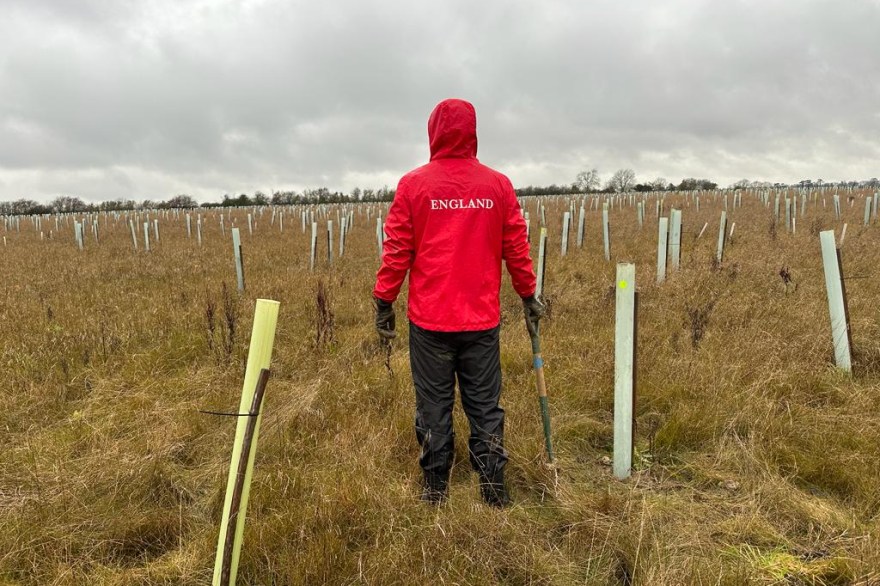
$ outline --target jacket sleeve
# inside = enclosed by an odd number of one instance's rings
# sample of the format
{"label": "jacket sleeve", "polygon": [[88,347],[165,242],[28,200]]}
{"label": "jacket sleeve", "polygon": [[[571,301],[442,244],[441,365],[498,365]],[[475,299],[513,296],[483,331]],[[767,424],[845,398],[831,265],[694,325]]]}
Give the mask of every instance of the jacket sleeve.
{"label": "jacket sleeve", "polygon": [[383,245],[382,262],[377,274],[376,284],[373,293],[374,297],[390,302],[394,302],[398,296],[404,279],[412,264],[414,256],[414,236],[413,223],[410,200],[405,183],[400,181],[385,222],[384,231],[386,236]]}
{"label": "jacket sleeve", "polygon": [[520,211],[520,206],[512,186],[509,181],[505,181],[503,238],[502,257],[510,274],[513,287],[520,297],[525,298],[534,294],[536,289],[536,278],[533,268],[528,240],[526,223]]}

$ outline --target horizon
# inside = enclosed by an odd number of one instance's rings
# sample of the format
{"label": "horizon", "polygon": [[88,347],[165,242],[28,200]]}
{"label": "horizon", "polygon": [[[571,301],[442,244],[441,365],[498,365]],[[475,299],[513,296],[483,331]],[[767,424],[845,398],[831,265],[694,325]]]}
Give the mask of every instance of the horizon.
{"label": "horizon", "polygon": [[[325,190],[332,196],[338,195],[351,199],[351,203],[383,201],[379,196],[383,190],[394,192],[397,188],[385,185],[381,187],[356,186],[349,190],[334,190],[325,186],[307,187],[299,190],[293,189],[282,189],[265,192],[259,189],[239,192],[226,192],[213,197],[209,196],[201,198],[185,193],[172,194],[162,197],[139,199],[123,197],[96,200],[74,193],[60,193],[39,198],[29,197],[17,197],[13,199],[0,199],[0,204],[10,204],[23,201],[32,201],[42,205],[48,205],[60,198],[73,198],[81,200],[87,207],[116,202],[131,203],[139,206],[147,201],[160,206],[178,197],[191,197],[199,206],[215,204],[220,205],[226,200],[244,197],[252,199],[261,194],[271,199],[272,195],[279,194],[307,197]],[[834,181],[803,179],[792,183],[742,179],[727,185],[719,184],[711,190],[797,188],[835,187],[880,188],[880,181],[876,176],[868,179],[845,179]],[[575,181],[553,182],[546,185],[514,185],[517,192],[531,189],[546,190],[554,186],[569,189],[574,187]],[[584,195],[607,194],[616,194],[603,180],[599,188],[587,191],[569,191],[561,190],[558,195],[580,194]],[[668,181],[672,189],[665,188],[641,191],[653,192],[691,191],[695,189],[676,189],[681,183],[689,179],[707,180],[712,181],[711,177],[702,178],[684,177],[678,183]],[[551,196],[557,193],[521,194],[517,197],[532,196]],[[651,180],[640,180],[637,175],[636,184],[640,186],[651,182]],[[364,197],[364,190],[369,190],[371,195]],[[747,181],[749,185],[735,185]],[[362,194],[356,197],[355,190]],[[640,191],[632,188],[629,192]]]}

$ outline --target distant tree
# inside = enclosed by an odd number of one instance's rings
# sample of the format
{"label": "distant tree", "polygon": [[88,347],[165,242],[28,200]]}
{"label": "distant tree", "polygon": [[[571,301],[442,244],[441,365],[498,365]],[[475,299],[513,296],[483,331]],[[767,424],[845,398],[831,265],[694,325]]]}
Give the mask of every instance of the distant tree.
{"label": "distant tree", "polygon": [[180,194],[159,205],[160,207],[171,208],[193,208],[198,207],[198,204],[193,197],[184,194]]}
{"label": "distant tree", "polygon": [[99,203],[97,209],[101,211],[108,211],[131,210],[135,209],[137,207],[137,203],[131,200],[118,199],[116,200],[110,200]]}
{"label": "distant tree", "polygon": [[311,203],[328,203],[330,199],[330,193],[328,188],[324,187],[313,189],[307,189],[302,192],[306,202]]}
{"label": "distant tree", "polygon": [[667,182],[665,178],[659,177],[650,182],[642,184],[643,183],[636,184],[633,188],[634,191],[640,192],[663,191],[674,189],[673,185]]}
{"label": "distant tree", "polygon": [[298,194],[294,191],[288,191],[284,192],[277,192],[273,193],[271,200],[271,205],[291,205],[299,202],[299,198]]}
{"label": "distant tree", "polygon": [[267,205],[270,203],[270,199],[261,191],[256,191],[253,197],[252,201],[254,205]]}
{"label": "distant tree", "polygon": [[634,170],[626,168],[628,169],[620,169],[615,172],[606,184],[606,188],[617,193],[628,191],[636,184]]}
{"label": "distant tree", "polygon": [[361,196],[361,192],[360,188],[356,186],[351,192],[351,196],[353,200],[357,201],[360,200]]}
{"label": "distant tree", "polygon": [[53,212],[49,206],[27,199],[20,199],[12,202],[0,202],[0,215],[28,215],[47,214]]}
{"label": "distant tree", "polygon": [[551,184],[546,186],[531,186],[516,188],[515,191],[516,195],[520,197],[527,196],[540,196],[579,193],[580,189],[576,184],[566,185],[561,185]]}
{"label": "distant tree", "polygon": [[653,191],[662,191],[667,190],[669,183],[665,178],[661,177],[657,177],[655,180],[650,183],[651,187]]}
{"label": "distant tree", "polygon": [[575,183],[578,189],[583,192],[590,192],[598,190],[600,183],[599,175],[597,169],[594,168],[587,171],[583,171],[577,174]]}
{"label": "distant tree", "polygon": [[391,201],[395,194],[395,190],[391,189],[386,185],[377,191],[377,196],[380,201]]}
{"label": "distant tree", "polygon": [[245,194],[241,194],[234,198],[229,197],[228,195],[224,195],[223,201],[221,205],[224,207],[244,207],[248,206],[253,205],[252,200]]}
{"label": "distant tree", "polygon": [[685,178],[676,188],[681,191],[700,190],[713,190],[717,188],[717,183],[711,181],[707,179]]}
{"label": "distant tree", "polygon": [[79,198],[70,196],[59,196],[50,203],[50,206],[54,212],[59,213],[81,212],[88,211],[89,206]]}

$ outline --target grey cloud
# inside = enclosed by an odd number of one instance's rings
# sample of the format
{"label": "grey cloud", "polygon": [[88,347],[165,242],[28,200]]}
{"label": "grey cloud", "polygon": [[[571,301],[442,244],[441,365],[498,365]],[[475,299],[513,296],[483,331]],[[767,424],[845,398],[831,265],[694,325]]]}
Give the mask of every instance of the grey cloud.
{"label": "grey cloud", "polygon": [[358,181],[389,181],[427,159],[426,118],[436,101],[449,96],[468,98],[477,105],[481,160],[505,170],[517,184],[570,182],[581,168],[596,166],[607,176],[617,167],[632,166],[641,178],[705,175],[725,183],[738,179],[862,178],[878,175],[880,116],[880,2],[790,1],[550,2],[523,4],[499,1],[434,3],[390,2],[185,1],[127,2],[25,0],[5,2],[8,17],[0,23],[0,200],[23,196],[44,199],[63,191],[87,197],[167,197],[182,189],[208,200],[227,192],[325,185],[348,190]]}

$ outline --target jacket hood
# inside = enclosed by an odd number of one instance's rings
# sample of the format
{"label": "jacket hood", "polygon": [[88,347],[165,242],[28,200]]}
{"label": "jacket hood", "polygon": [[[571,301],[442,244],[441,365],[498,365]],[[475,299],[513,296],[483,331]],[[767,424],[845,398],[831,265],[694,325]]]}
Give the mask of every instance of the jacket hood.
{"label": "jacket hood", "polygon": [[434,109],[430,116],[428,123],[428,131],[431,160],[443,158],[476,158],[477,151],[476,116],[474,106],[466,101],[458,99],[448,99],[439,103]]}

